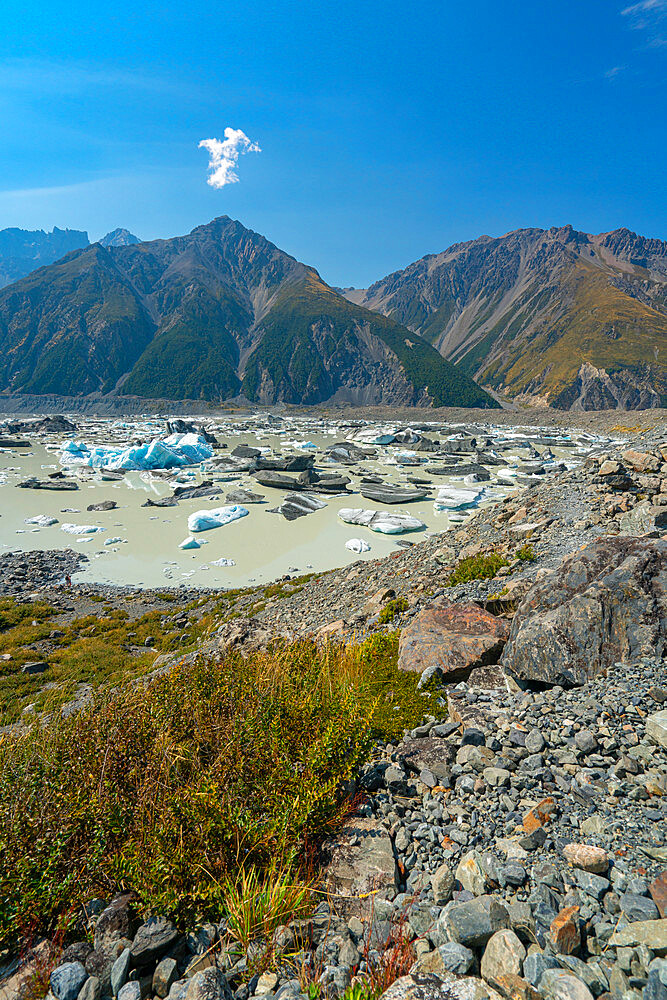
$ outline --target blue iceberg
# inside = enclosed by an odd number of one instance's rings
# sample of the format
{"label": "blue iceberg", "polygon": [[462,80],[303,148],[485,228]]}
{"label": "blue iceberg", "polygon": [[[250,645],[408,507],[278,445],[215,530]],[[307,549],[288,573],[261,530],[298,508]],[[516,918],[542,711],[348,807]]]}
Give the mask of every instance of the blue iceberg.
{"label": "blue iceberg", "polygon": [[84,443],[71,440],[64,443],[61,450],[60,463],[84,465],[93,468],[102,468],[118,471],[126,471],[166,469],[195,465],[213,456],[212,446],[200,435],[193,433],[173,434],[165,438],[155,438],[151,442],[131,446],[125,449],[101,446],[90,447]]}

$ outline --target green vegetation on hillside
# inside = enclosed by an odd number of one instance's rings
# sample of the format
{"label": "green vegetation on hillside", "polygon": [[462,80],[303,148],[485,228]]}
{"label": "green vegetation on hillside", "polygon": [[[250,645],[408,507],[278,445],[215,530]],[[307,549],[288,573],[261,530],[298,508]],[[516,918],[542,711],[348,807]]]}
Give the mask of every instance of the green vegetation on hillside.
{"label": "green vegetation on hillside", "polygon": [[242,390],[251,399],[258,399],[265,378],[270,378],[276,396],[288,402],[318,403],[336,391],[336,371],[359,360],[359,344],[366,329],[386,345],[398,359],[417,398],[424,389],[438,407],[449,405],[495,407],[495,401],[469,378],[461,373],[420,337],[407,331],[392,320],[351,303],[335,293],[313,273],[304,282],[287,288],[280,294],[263,325],[263,338],[247,362]]}
{"label": "green vegetation on hillside", "polygon": [[120,888],[136,891],[146,908],[170,912],[183,921],[225,908],[230,876],[237,878],[240,863],[246,872],[299,869],[346,808],[344,784],[360,765],[375,740],[394,741],[423,718],[425,694],[416,690],[417,675],[397,670],[397,636],[383,634],[356,646],[319,647],[307,641],[242,658],[239,654],[181,664],[149,683],[126,683],[100,694],[84,711],[0,740],[0,945],[15,940],[26,925],[48,932],[57,917],[97,894],[107,896]]}

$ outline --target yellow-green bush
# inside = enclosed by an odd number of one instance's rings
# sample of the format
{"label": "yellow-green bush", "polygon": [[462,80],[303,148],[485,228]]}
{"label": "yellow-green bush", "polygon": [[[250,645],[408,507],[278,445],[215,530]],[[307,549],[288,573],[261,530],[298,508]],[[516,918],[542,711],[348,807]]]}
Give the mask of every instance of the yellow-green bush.
{"label": "yellow-green bush", "polygon": [[349,648],[302,642],[243,659],[236,653],[219,661],[184,664],[149,683],[126,683],[119,689],[99,694],[93,706],[74,717],[0,741],[0,944],[14,939],[28,922],[48,930],[58,914],[97,894],[107,897],[121,889],[134,889],[146,906],[189,918],[224,908],[225,884],[241,868],[269,869],[278,859],[287,867],[306,859],[338,818],[344,805],[342,785],[362,762],[375,739],[394,740],[423,717],[424,701],[412,675],[398,671],[396,634],[376,637]]}
{"label": "yellow-green bush", "polygon": [[448,580],[448,585],[451,586],[479,579],[489,579],[495,577],[500,568],[508,565],[508,560],[499,553],[489,553],[467,557],[460,560]]}

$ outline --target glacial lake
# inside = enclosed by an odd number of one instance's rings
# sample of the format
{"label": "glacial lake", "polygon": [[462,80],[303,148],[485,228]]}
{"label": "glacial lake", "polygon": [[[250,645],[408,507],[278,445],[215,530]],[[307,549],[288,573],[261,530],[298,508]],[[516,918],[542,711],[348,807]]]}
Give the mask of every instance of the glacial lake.
{"label": "glacial lake", "polygon": [[[358,560],[381,557],[398,550],[400,541],[416,543],[425,536],[459,526],[476,510],[436,510],[433,503],[439,487],[463,488],[461,475],[434,475],[430,469],[443,466],[442,455],[414,451],[409,444],[376,444],[372,437],[385,438],[405,426],[292,417],[275,419],[260,415],[242,420],[201,418],[225,448],[215,450],[214,457],[229,455],[240,444],[269,449],[276,454],[311,452],[317,469],[351,476],[350,495],[317,495],[327,506],[292,521],[269,511],[290,494],[285,490],[259,485],[250,473],[223,473],[208,462],[166,474],[128,470],[119,481],[104,481],[99,471],[61,462],[62,446],[73,438],[86,444],[126,446],[134,441],[166,437],[166,421],[150,418],[123,421],[72,417],[77,426],[76,434],[32,435],[28,432],[14,436],[30,439],[30,447],[0,449],[0,551],[73,548],[89,557],[75,580],[137,587],[178,586],[229,588],[270,582],[286,574],[294,575],[340,567]],[[417,434],[441,441],[476,433],[507,466],[487,465],[491,480],[481,484],[495,499],[480,498],[480,508],[514,491],[506,481],[498,483],[498,474],[512,469],[523,483],[529,482],[538,457],[548,448],[555,462],[577,463],[602,443],[602,439],[557,431],[486,426],[468,427],[419,422]],[[222,527],[195,534],[202,547],[190,551],[178,547],[188,535],[188,514],[226,505],[225,494],[240,487],[264,495],[264,503],[247,504],[248,515]],[[408,513],[424,522],[424,530],[389,536],[341,521],[337,515],[341,507]],[[412,476],[432,483],[432,498],[403,505],[385,505],[363,498],[359,492],[360,477],[379,473],[386,484],[409,486]],[[220,487],[216,497],[186,499],[171,507],[141,506],[149,498],[155,500],[172,495],[175,485],[197,484],[206,479]],[[353,466],[328,461],[325,449],[346,439],[376,453]],[[56,491],[18,488],[17,483],[30,477],[42,480],[61,469],[79,485],[77,491]],[[93,525],[103,529],[95,534],[71,535],[62,530],[63,523]],[[353,538],[363,538],[372,548],[361,554],[347,550],[344,543]],[[25,519],[46,514],[59,522],[44,528],[27,524]],[[118,507],[109,511],[87,512],[88,505],[114,500]],[[474,454],[457,456],[459,463],[477,461]],[[231,560],[235,565],[213,566],[220,559]],[[0,438],[9,434],[0,427]]]}

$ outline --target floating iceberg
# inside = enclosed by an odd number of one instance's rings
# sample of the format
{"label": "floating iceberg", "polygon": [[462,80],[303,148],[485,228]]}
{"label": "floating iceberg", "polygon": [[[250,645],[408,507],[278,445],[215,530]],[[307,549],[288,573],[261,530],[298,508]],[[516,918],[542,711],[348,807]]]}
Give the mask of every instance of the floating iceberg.
{"label": "floating iceberg", "polygon": [[190,534],[186,539],[179,544],[179,548],[185,550],[193,549],[197,549],[201,547],[201,543]]}
{"label": "floating iceberg", "polygon": [[41,514],[25,519],[25,523],[31,525],[35,525],[39,527],[47,527],[58,523],[58,519],[49,515]]}
{"label": "floating iceberg", "polygon": [[114,544],[122,543],[123,539],[117,535],[116,537],[112,537],[105,540],[104,545],[107,546]]}
{"label": "floating iceberg", "polygon": [[434,510],[461,510],[476,507],[485,494],[485,488],[470,488],[440,487],[434,503]]}
{"label": "floating iceberg", "polygon": [[213,456],[212,446],[200,435],[193,433],[186,434],[173,434],[163,439],[155,438],[151,442],[131,446],[125,449],[101,446],[89,446],[82,442],[68,441],[63,444],[60,457],[61,463],[82,465],[97,469],[102,468],[114,471],[167,469],[195,465]]}
{"label": "floating iceberg", "polygon": [[425,528],[425,523],[410,515],[385,511],[342,508],[337,514],[344,522],[366,526],[374,531],[389,534],[398,534],[409,531],[419,530]]}
{"label": "floating iceberg", "polygon": [[100,526],[88,525],[79,525],[71,523],[63,523],[61,526],[61,530],[74,535],[83,535],[92,534],[106,530]]}
{"label": "floating iceberg", "polygon": [[245,507],[238,505],[232,505],[208,510],[202,510],[192,513],[188,518],[188,529],[191,534],[196,532],[208,530],[222,526],[235,520],[246,516],[249,512]]}
{"label": "floating iceberg", "polygon": [[371,547],[364,539],[353,538],[348,540],[345,544],[346,549],[358,553],[370,551]]}
{"label": "floating iceberg", "polygon": [[237,565],[233,559],[228,559],[223,557],[210,563],[211,566],[217,566],[222,567],[233,566]]}

